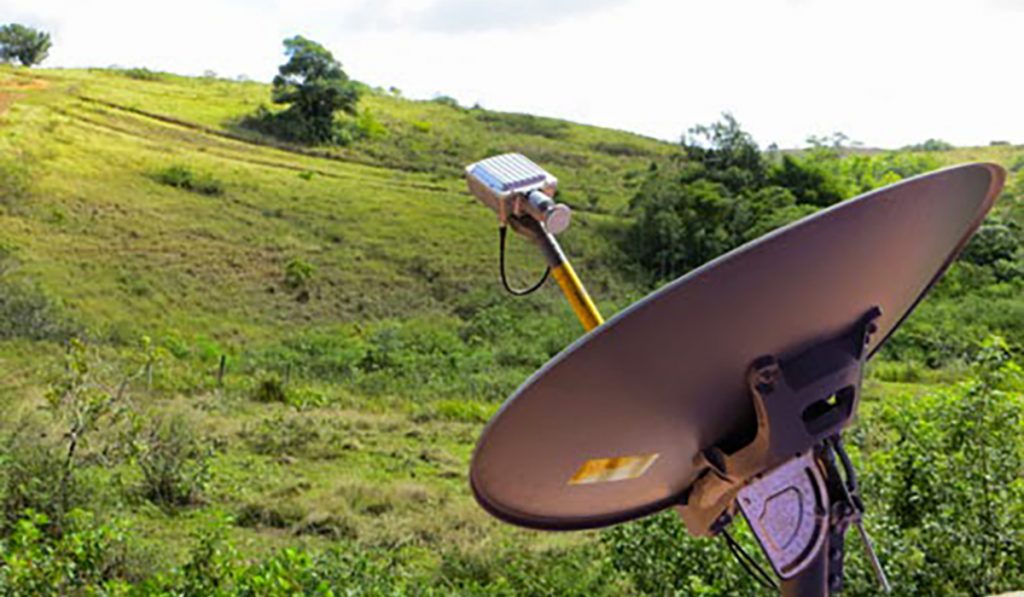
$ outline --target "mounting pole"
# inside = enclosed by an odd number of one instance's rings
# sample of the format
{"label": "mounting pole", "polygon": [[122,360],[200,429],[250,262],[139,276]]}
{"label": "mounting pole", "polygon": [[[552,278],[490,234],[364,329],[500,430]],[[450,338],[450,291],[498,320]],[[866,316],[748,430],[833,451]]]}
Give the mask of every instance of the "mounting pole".
{"label": "mounting pole", "polygon": [[590,296],[575,272],[554,236],[539,222],[532,217],[509,217],[509,222],[516,230],[525,234],[535,242],[543,254],[560,289],[586,331],[591,330],[602,324],[604,320]]}
{"label": "mounting pole", "polygon": [[782,580],[780,590],[782,597],[826,597],[830,594],[828,581],[829,567],[829,539],[827,535],[818,553],[802,572],[791,578]]}

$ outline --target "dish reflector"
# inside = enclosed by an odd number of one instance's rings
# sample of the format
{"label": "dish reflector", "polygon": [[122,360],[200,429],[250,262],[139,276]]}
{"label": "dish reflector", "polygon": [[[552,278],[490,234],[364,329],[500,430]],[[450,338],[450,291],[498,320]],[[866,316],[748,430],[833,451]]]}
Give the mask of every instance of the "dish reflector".
{"label": "dish reflector", "polygon": [[563,530],[598,527],[636,518],[676,504],[696,478],[695,459],[703,449],[752,437],[756,422],[745,378],[753,361],[763,355],[788,355],[842,332],[872,308],[882,309],[867,350],[872,354],[907,316],[967,243],[991,207],[1004,182],[1006,172],[997,165],[980,163],[955,167],[911,179],[838,204],[737,249],[689,273],[638,302],[560,353],[517,390],[483,431],[471,463],[470,482],[481,506],[508,522],[527,527]]}

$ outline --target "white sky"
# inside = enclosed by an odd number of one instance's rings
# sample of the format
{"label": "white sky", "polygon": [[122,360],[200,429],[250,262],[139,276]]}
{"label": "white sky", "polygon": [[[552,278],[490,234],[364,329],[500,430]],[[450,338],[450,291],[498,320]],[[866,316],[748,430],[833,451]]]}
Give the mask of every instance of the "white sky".
{"label": "white sky", "polygon": [[138,66],[190,74],[212,70],[224,76],[269,80],[282,60],[281,39],[299,33],[323,43],[340,59],[351,76],[372,85],[399,87],[408,97],[428,98],[441,93],[494,109],[542,114],[675,140],[691,125],[715,120],[721,111],[729,109],[763,146],[774,141],[785,147],[801,145],[808,135],[840,131],[869,146],[893,147],[937,137],[958,144],[986,144],[992,140],[1024,141],[1024,0],[219,0],[0,0],[0,22],[22,22],[52,31],[55,43],[47,66]]}

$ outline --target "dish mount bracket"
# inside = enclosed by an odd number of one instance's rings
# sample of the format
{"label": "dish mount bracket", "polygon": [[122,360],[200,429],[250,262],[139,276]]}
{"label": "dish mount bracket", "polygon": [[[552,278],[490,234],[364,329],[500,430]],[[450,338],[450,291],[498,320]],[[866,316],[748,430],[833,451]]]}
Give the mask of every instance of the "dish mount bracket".
{"label": "dish mount bracket", "polygon": [[842,575],[842,537],[850,522],[858,522],[862,506],[856,494],[855,478],[843,452],[842,456],[846,479],[839,475],[833,454],[842,449],[838,436],[853,416],[859,403],[864,365],[881,310],[876,306],[866,311],[854,324],[838,335],[813,344],[788,357],[763,356],[755,360],[748,370],[747,381],[758,425],[752,440],[732,452],[715,445],[701,452],[696,463],[700,474],[677,508],[691,533],[698,536],[716,536],[733,518],[738,510],[743,513],[778,576],[794,589],[809,583],[810,590],[797,590],[794,594],[825,594],[839,589]]}

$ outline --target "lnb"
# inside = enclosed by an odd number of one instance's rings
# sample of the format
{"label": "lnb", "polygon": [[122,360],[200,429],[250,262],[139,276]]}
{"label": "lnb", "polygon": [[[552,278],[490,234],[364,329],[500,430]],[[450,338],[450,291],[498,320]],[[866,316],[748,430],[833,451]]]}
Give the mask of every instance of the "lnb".
{"label": "lnb", "polygon": [[558,179],[524,156],[517,153],[507,153],[482,160],[466,167],[466,174],[470,192],[482,202],[496,212],[502,225],[507,225],[509,218],[528,216],[542,223],[550,234],[559,234],[569,226],[571,218],[570,207],[553,201]]}

